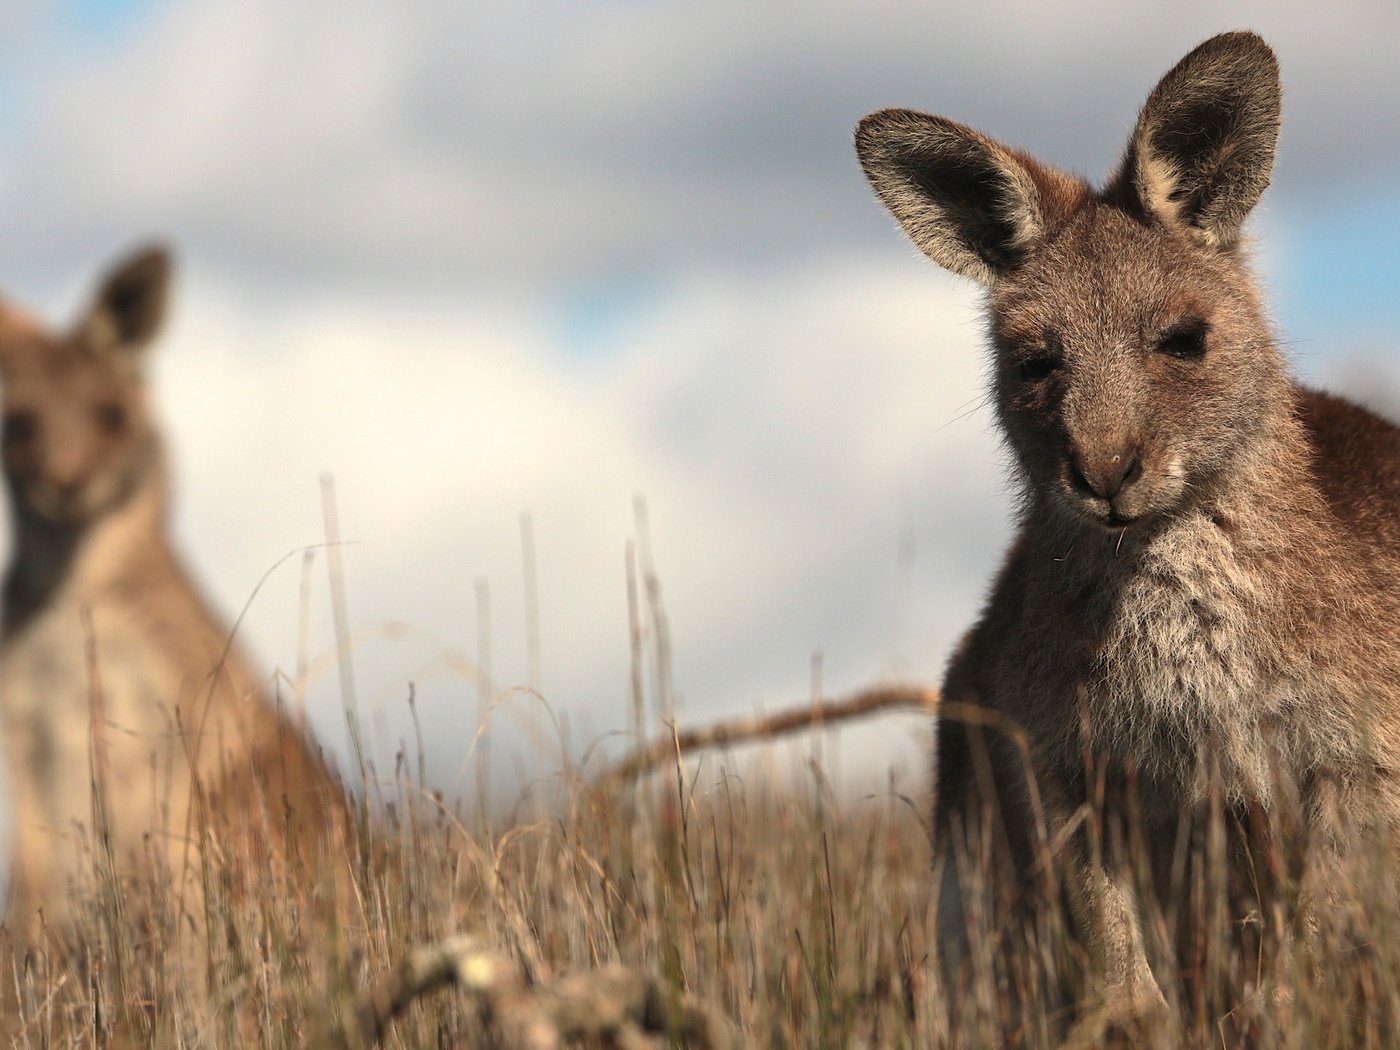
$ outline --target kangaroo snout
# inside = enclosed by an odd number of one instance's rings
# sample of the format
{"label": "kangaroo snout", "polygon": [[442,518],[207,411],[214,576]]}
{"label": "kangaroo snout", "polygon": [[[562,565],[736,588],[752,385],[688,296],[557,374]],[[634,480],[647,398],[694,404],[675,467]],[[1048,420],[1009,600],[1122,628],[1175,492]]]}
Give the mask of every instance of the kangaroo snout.
{"label": "kangaroo snout", "polygon": [[1068,458],[1068,474],[1071,485],[1084,494],[1111,501],[1139,479],[1142,474],[1141,458],[1137,449],[1129,445],[1119,444],[1093,450],[1075,449]]}
{"label": "kangaroo snout", "polygon": [[1072,444],[1062,466],[1062,481],[1070,506],[1077,512],[1101,525],[1117,528],[1125,527],[1161,508],[1152,485],[1138,485],[1144,474],[1142,451],[1134,442],[1120,440],[1102,440]]}

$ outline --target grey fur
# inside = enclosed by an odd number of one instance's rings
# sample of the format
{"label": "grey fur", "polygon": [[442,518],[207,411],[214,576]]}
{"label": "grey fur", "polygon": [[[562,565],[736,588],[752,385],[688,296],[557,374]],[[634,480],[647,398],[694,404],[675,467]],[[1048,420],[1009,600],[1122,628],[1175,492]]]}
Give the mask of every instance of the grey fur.
{"label": "grey fur", "polygon": [[950,121],[891,109],[864,118],[856,147],[872,186],[915,243],[939,264],[986,284],[996,410],[1021,490],[1017,535],[982,615],[953,656],[943,687],[945,702],[991,709],[994,724],[1021,726],[1029,742],[1031,781],[1010,735],[949,720],[940,723],[934,816],[939,851],[994,841],[1010,880],[1029,888],[1035,852],[1065,828],[1075,910],[1112,996],[1133,1012],[1159,1010],[1164,999],[1149,965],[1140,910],[1113,830],[1129,817],[1128,798],[1161,895],[1174,892],[1167,869],[1180,832],[1213,803],[1236,815],[1259,812],[1277,829],[1296,811],[1306,854],[1301,906],[1312,915],[1346,883],[1337,875],[1368,828],[1392,844],[1400,813],[1400,429],[1349,403],[1298,386],[1288,375],[1239,244],[1239,228],[1269,182],[1279,124],[1279,84],[1273,52],[1250,32],[1211,38],[1179,62],[1149,96],[1118,173],[1099,191]]}

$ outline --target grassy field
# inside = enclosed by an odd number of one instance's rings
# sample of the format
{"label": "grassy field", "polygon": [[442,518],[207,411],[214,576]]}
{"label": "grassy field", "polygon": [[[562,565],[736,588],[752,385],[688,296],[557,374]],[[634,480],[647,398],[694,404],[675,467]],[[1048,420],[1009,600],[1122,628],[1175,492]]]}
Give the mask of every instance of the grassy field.
{"label": "grassy field", "polygon": [[[328,865],[275,868],[261,857],[214,857],[205,869],[207,942],[192,923],[178,929],[163,886],[95,884],[85,936],[77,951],[22,954],[7,965],[5,1037],[15,1047],[357,1045],[352,1021],[357,1002],[417,947],[468,931],[521,983],[511,994],[538,1007],[600,1003],[609,993],[691,1005],[727,1019],[734,1045],[761,1047],[1221,1046],[1340,1047],[1394,1045],[1400,937],[1393,913],[1366,903],[1392,897],[1394,874],[1383,870],[1353,887],[1369,936],[1361,945],[1323,940],[1317,964],[1273,965],[1291,935],[1286,918],[1219,914],[1218,937],[1195,946],[1206,977],[1163,970],[1174,1017],[1127,1031],[1104,1015],[1082,950],[1052,907],[1033,921],[983,916],[970,972],[951,994],[940,981],[933,945],[936,899],[920,784],[855,794],[833,791],[815,760],[797,777],[780,775],[770,748],[736,762],[665,766],[639,782],[611,781],[569,769],[548,780],[493,827],[480,815],[453,811],[415,785],[406,754],[390,791],[369,790],[365,831]],[[500,1003],[458,987],[426,994],[386,1028],[384,1046],[554,1046],[546,1037],[532,1043],[508,1023]],[[197,975],[178,979],[174,964],[194,936],[208,949]],[[649,1045],[631,1033],[582,1045]],[[1153,905],[1159,933],[1166,912]]]}

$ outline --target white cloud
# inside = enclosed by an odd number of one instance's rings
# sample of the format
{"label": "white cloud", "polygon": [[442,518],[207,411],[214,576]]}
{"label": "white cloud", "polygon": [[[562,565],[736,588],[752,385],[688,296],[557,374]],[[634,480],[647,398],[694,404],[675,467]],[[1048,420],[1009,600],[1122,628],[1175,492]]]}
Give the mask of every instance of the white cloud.
{"label": "white cloud", "polygon": [[11,246],[77,264],[100,247],[147,230],[167,230],[253,281],[270,270],[315,279],[357,274],[450,285],[579,280],[603,270],[644,271],[690,259],[776,258],[850,242],[875,243],[882,229],[856,172],[848,140],[856,117],[881,105],[902,104],[951,113],[1061,164],[1105,175],[1150,84],[1188,47],[1226,24],[1254,24],[1275,43],[1284,61],[1288,114],[1274,205],[1289,207],[1320,193],[1340,194],[1394,175],[1400,156],[1395,136],[1375,132],[1395,126],[1400,10],[1383,2],[1349,5],[1320,20],[1308,4],[1192,4],[1159,10],[1082,2],[1076,5],[987,4],[940,16],[909,3],[644,5],[604,3],[447,5],[417,0],[389,7],[360,0],[287,5],[272,0],[205,0],[154,7],[147,31],[109,53],[61,54],[27,74],[26,133],[14,137],[0,224]]}
{"label": "white cloud", "polygon": [[[644,493],[674,637],[678,684],[693,720],[803,696],[809,653],[824,648],[832,688],[855,687],[905,661],[916,672],[935,677],[948,645],[972,614],[981,580],[999,555],[994,541],[973,552],[943,548],[951,521],[963,537],[998,531],[1000,473],[986,413],[963,416],[980,389],[980,344],[971,299],[913,258],[882,263],[816,262],[784,274],[703,275],[666,291],[611,357],[564,367],[532,314],[478,303],[443,310],[405,303],[329,301],[264,312],[231,291],[193,280],[159,363],[160,388],[180,473],[178,525],[194,562],[230,611],[284,552],[321,539],[318,476],[328,469],[336,476],[353,620],[359,630],[403,620],[469,654],[474,651],[474,580],[487,578],[495,598],[496,677],[504,684],[525,682],[519,514],[532,514],[538,552],[546,697],[603,732],[624,725],[628,652],[623,562],[635,493]],[[244,630],[264,662],[292,671],[296,660],[299,560],[281,566],[252,606]],[[362,696],[393,711],[403,732],[405,682],[433,661],[416,643],[374,642],[357,655]],[[418,685],[422,708],[434,722],[439,762],[465,750],[473,701],[471,683],[452,673]],[[922,536],[927,560],[900,580],[897,551],[901,529]],[[314,616],[317,649],[330,646],[323,568],[317,567]],[[334,681],[319,689],[318,722],[335,739]],[[897,636],[901,619],[920,636]]]}

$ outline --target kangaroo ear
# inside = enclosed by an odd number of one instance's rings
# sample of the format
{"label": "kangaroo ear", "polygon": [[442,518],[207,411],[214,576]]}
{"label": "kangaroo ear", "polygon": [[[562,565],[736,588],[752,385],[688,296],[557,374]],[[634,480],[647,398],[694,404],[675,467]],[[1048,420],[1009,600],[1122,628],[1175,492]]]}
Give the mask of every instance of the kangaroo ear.
{"label": "kangaroo ear", "polygon": [[1113,188],[1129,194],[1147,215],[1208,245],[1227,247],[1237,240],[1243,221],[1269,184],[1280,122],[1281,92],[1276,57],[1262,39],[1253,33],[1236,32],[1217,35],[1195,48],[1165,75],[1146,101]]}
{"label": "kangaroo ear", "polygon": [[863,118],[856,131],[856,149],[863,171],[879,197],[920,250],[947,269],[985,284],[1016,268],[1044,236],[1063,203],[1079,195],[1078,182],[953,121],[908,110],[887,109]]}
{"label": "kangaroo ear", "polygon": [[165,315],[172,266],[169,252],[162,245],[149,245],[134,253],[111,270],[102,282],[94,302],[80,322],[79,335],[93,352],[121,351],[134,352],[144,349],[157,334]]}

